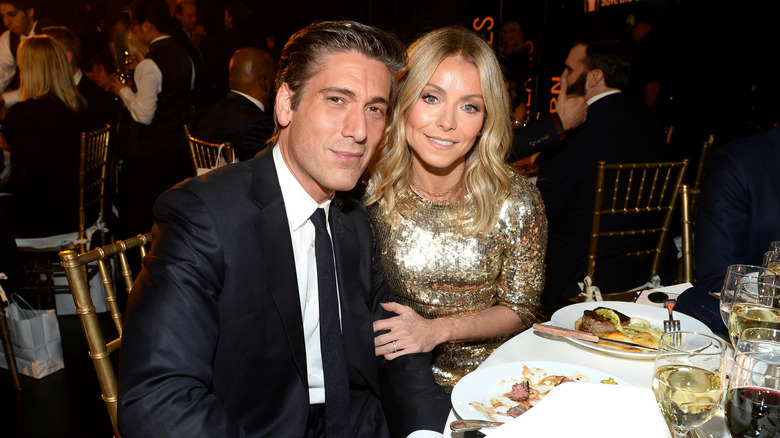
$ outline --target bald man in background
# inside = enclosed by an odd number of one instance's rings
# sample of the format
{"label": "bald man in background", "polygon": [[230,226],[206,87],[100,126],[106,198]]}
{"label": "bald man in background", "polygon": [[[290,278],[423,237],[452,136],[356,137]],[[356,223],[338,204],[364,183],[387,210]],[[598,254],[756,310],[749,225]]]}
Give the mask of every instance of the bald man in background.
{"label": "bald man in background", "polygon": [[230,90],[224,98],[204,109],[196,115],[191,125],[191,132],[194,137],[215,143],[230,142],[240,161],[248,160],[265,147],[265,143],[274,131],[274,123],[271,110],[273,83],[275,73],[273,60],[269,54],[261,49],[248,47],[237,50],[231,58],[229,66],[229,80]]}

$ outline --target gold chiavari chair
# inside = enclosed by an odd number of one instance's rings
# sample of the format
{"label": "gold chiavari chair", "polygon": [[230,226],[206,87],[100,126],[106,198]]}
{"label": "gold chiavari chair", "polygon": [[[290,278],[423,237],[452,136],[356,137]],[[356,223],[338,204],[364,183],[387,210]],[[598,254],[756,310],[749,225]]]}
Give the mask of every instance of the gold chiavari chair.
{"label": "gold chiavari chair", "polygon": [[[678,196],[688,164],[688,159],[680,162],[621,164],[608,164],[601,160],[597,167],[597,179],[592,226],[585,274],[593,280],[599,256],[599,245],[602,240],[638,236],[658,236],[653,247],[642,247],[643,243],[633,242],[639,247],[629,247],[628,241],[619,257],[634,257],[652,255],[648,273],[648,282],[659,274],[661,257],[667,238]],[[643,228],[602,230],[603,217],[619,215],[653,218],[647,221],[648,226]],[[620,299],[609,294],[603,294],[604,299]]]}
{"label": "gold chiavari chair", "polygon": [[711,134],[702,144],[698,165],[693,183],[689,188],[689,193],[690,211],[692,218],[695,218],[697,207],[698,198],[709,163],[711,151],[715,140],[715,136]]}
{"label": "gold chiavari chair", "polygon": [[189,142],[192,159],[196,174],[202,174],[203,169],[211,169],[215,167],[221,154],[226,163],[234,163],[235,157],[230,142],[218,143],[213,143],[198,139],[192,136],[189,130],[189,126],[185,124],[184,128]]}
{"label": "gold chiavari chair", "polygon": [[664,128],[665,132],[667,146],[668,145],[672,144],[671,143],[675,127],[673,126],[675,125],[669,125]]}
{"label": "gold chiavari chair", "polygon": [[694,268],[693,239],[693,222],[690,207],[690,191],[688,186],[683,184],[680,188],[680,204],[681,226],[681,248],[682,256],[680,262],[680,282],[688,282],[695,283]]}
{"label": "gold chiavari chair", "polygon": [[[64,277],[64,273],[58,262],[57,253],[67,249],[76,249],[80,252],[86,252],[94,233],[101,233],[101,244],[105,244],[103,233],[107,229],[104,220],[107,208],[106,201],[107,161],[109,150],[111,128],[109,124],[95,131],[81,133],[78,181],[78,229],[68,235],[29,239],[16,239],[16,244],[23,262],[28,282],[20,289],[55,292],[69,290],[66,284],[55,284],[54,276]],[[97,211],[97,218],[88,217],[87,211]]]}
{"label": "gold chiavari chair", "polygon": [[[151,242],[153,236],[149,233],[79,254],[72,250],[63,251],[59,255],[66,273],[79,317],[102,392],[102,397],[106,405],[116,438],[120,437],[117,425],[117,378],[110,357],[111,353],[120,349],[123,328],[122,315],[119,309],[112,271],[108,260],[113,257],[118,257],[125,288],[129,294],[133,281],[133,275],[130,269],[126,254],[128,250],[139,248],[142,258],[146,253],[146,245]],[[119,336],[108,343],[101,328],[90,293],[89,284],[84,268],[91,262],[97,262],[106,298],[109,304],[111,316]]]}

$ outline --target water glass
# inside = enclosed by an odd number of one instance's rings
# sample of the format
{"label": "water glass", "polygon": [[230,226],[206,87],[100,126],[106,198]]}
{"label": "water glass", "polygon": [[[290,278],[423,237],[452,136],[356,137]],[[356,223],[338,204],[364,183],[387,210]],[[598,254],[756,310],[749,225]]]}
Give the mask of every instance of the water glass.
{"label": "water glass", "polygon": [[723,360],[726,343],[715,335],[695,332],[680,331],[663,333],[654,365],[654,375],[652,388],[659,406],[665,419],[673,428],[675,438],[683,438],[689,430],[697,427],[708,421],[719,408],[724,388],[722,372]]}
{"label": "water glass", "polygon": [[776,285],[773,280],[767,281],[744,282],[739,284],[734,294],[728,327],[732,345],[737,345],[741,333],[748,328],[763,327],[780,329],[780,285]]}
{"label": "water glass", "polygon": [[731,370],[725,401],[725,414],[726,424],[731,437],[736,438],[759,437],[777,437],[780,433],[780,355],[776,352],[754,353],[739,353],[735,356],[733,366]]}
{"label": "water glass", "polygon": [[720,295],[720,310],[723,322],[727,328],[729,324],[729,315],[733,301],[734,292],[740,283],[748,281],[762,281],[767,277],[774,279],[775,275],[774,272],[764,267],[741,264],[736,264],[728,266],[724,279]]}
{"label": "water glass", "polygon": [[780,275],[780,249],[779,249],[766,252],[763,259],[762,266],[767,268],[773,271],[776,275]]}
{"label": "water glass", "polygon": [[746,328],[740,335],[737,344],[734,344],[736,354],[743,353],[776,353],[780,356],[780,329],[762,327]]}

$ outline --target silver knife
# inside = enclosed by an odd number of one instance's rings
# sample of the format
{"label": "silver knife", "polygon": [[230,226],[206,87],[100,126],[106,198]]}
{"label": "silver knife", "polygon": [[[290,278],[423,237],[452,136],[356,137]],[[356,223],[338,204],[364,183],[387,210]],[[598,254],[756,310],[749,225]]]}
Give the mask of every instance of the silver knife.
{"label": "silver knife", "polygon": [[657,349],[652,348],[631,342],[603,338],[593,334],[565,328],[535,323],[533,326],[534,329],[541,332],[559,336],[587,341],[597,343],[602,342],[610,344],[636,348],[646,352],[657,352]]}

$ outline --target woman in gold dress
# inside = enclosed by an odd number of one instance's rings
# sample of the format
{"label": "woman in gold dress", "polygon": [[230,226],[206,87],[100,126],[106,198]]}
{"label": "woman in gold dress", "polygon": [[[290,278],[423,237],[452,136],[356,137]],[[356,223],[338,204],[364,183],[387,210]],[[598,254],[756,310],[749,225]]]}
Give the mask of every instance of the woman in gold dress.
{"label": "woman in gold dress", "polygon": [[405,354],[433,351],[433,371],[438,382],[449,391],[461,377],[475,368],[501,343],[532,324],[543,286],[547,225],[542,200],[536,188],[504,162],[511,146],[510,105],[500,66],[490,46],[476,34],[462,27],[447,27],[427,33],[409,47],[409,67],[399,78],[395,117],[373,170],[365,202],[380,235],[382,264],[399,303],[387,303],[382,306],[399,316],[375,322],[377,355],[390,360]]}

